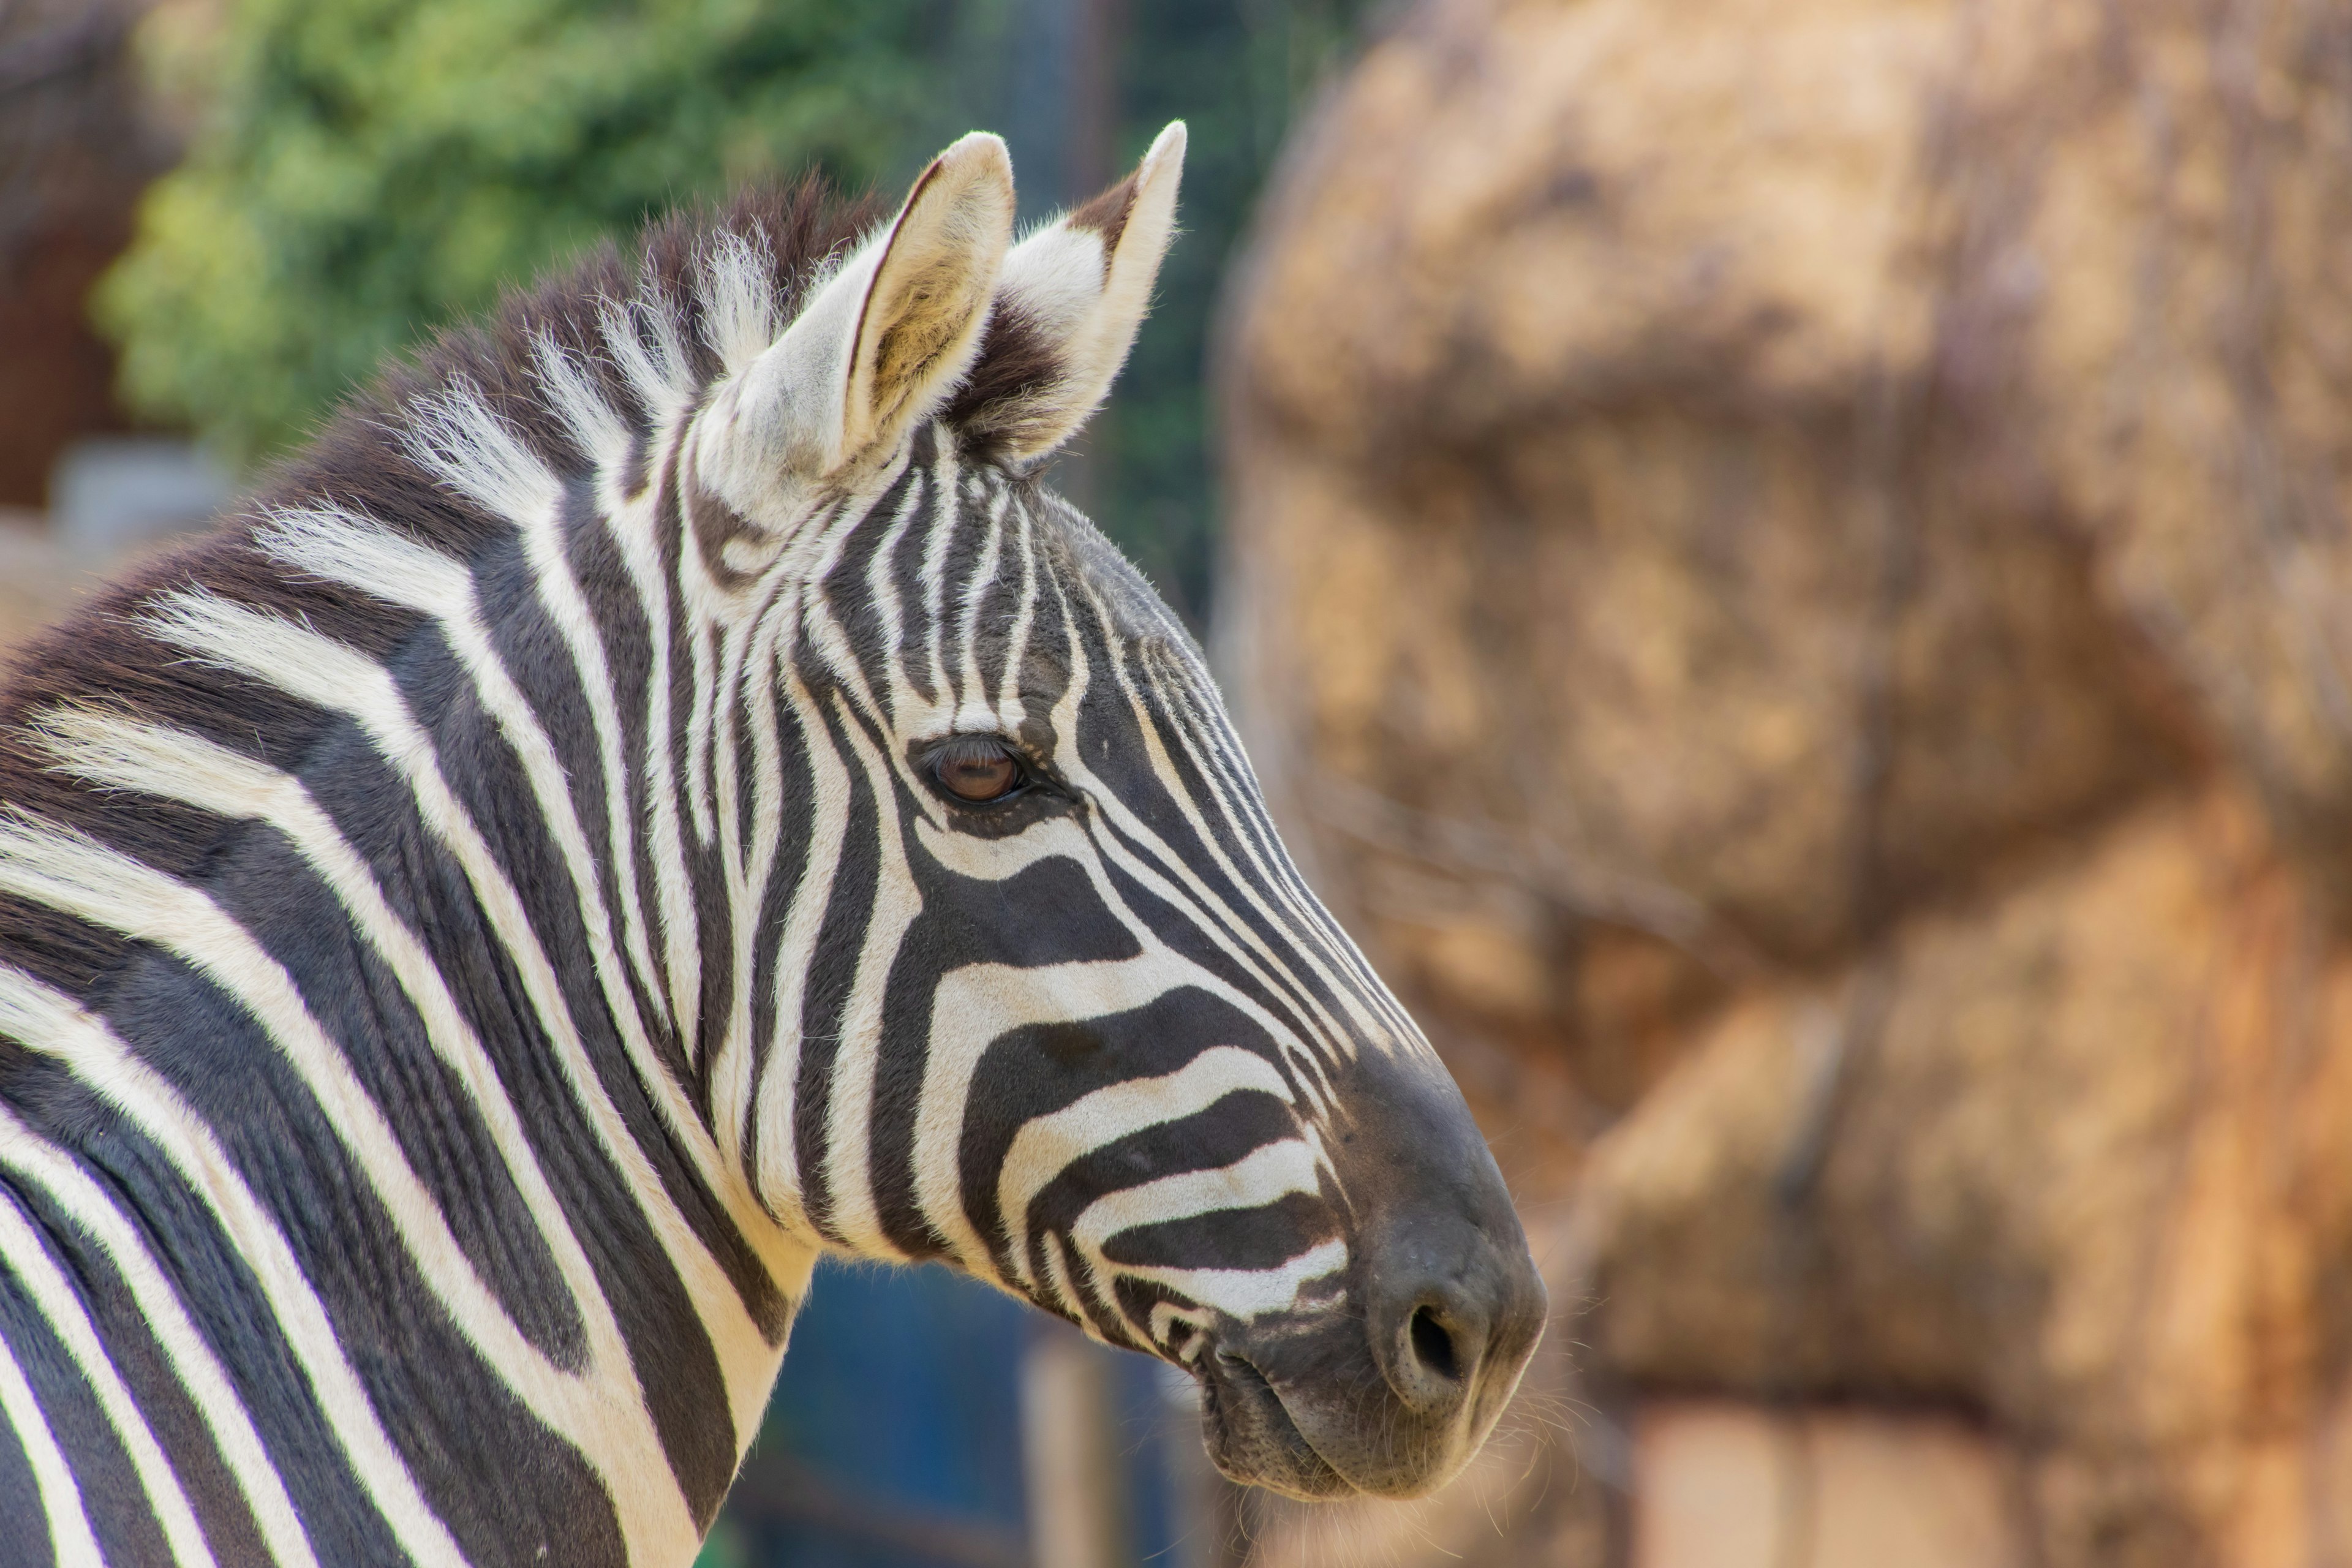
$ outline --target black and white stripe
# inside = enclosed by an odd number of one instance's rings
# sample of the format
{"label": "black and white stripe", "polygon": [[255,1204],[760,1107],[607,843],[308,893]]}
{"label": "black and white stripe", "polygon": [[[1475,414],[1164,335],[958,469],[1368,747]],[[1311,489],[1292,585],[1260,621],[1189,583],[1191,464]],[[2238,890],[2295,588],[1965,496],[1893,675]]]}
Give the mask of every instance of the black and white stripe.
{"label": "black and white stripe", "polygon": [[[992,138],[958,143],[875,238],[808,190],[655,234],[630,272],[608,259],[459,338],[343,418],[236,526],[114,591],[35,652],[0,717],[0,1530],[17,1563],[685,1563],[754,1431],[817,1251],[950,1261],[1118,1342],[1196,1366],[1218,1335],[1345,1308],[1359,1213],[1332,1138],[1377,1112],[1354,1087],[1366,1059],[1427,1062],[1427,1047],[1290,867],[1192,643],[1115,550],[1027,476],[1098,401],[1132,333],[1170,226],[1181,130],[1107,197],[1007,251],[1011,187]],[[1005,748],[1027,787],[981,805],[945,792],[925,760],[955,735]]]}

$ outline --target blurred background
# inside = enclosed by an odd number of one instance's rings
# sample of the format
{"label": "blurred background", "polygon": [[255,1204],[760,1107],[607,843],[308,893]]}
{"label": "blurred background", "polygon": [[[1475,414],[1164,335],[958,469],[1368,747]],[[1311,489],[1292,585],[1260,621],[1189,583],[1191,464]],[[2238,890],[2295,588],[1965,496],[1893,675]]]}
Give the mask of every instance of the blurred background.
{"label": "blurred background", "polygon": [[1176,115],[1192,123],[1182,238],[1118,394],[1060,477],[1203,635],[1307,873],[1425,1021],[1495,1142],[1550,1281],[1557,1321],[1504,1431],[1467,1478],[1423,1504],[1297,1508],[1234,1492],[1206,1469],[1184,1389],[942,1271],[825,1268],[707,1565],[1696,1568],[2315,1568],[2352,1563],[2352,0],[0,0],[0,636],[55,615],[106,564],[200,521],[375,363],[567,252],[740,180],[808,168],[887,188],[972,124],[1009,136],[1029,217],[1093,192]]}

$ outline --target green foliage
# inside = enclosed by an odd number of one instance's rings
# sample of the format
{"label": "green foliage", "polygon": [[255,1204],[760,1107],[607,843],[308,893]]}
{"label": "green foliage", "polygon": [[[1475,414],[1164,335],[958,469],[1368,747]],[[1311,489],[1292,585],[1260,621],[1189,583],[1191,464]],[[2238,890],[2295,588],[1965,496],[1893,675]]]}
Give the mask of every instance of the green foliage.
{"label": "green foliage", "polygon": [[296,439],[334,397],[434,326],[488,304],[501,289],[604,235],[629,233],[653,212],[756,175],[820,166],[851,185],[897,173],[906,128],[923,115],[931,75],[921,44],[936,26],[927,0],[236,0],[212,62],[214,109],[185,164],[151,192],[133,248],[101,288],[99,317],[122,345],[124,392],[149,416],[191,425],[234,456],[251,460]]}
{"label": "green foliage", "polygon": [[1297,114],[1339,67],[1370,6],[1364,0],[1129,0],[1118,91],[1122,164],[1132,162],[1168,119],[1186,118],[1190,134],[1181,218],[1183,233],[1166,263],[1153,312],[1093,440],[1108,461],[1093,503],[1103,524],[1187,617],[1204,623],[1210,605],[1215,550],[1216,470],[1212,439],[1213,387],[1207,375],[1219,298],[1260,194]]}
{"label": "green foliage", "polygon": [[1087,91],[1068,47],[1076,17],[1089,5],[1119,19],[1105,88],[1116,112],[1101,169],[1123,171],[1170,118],[1192,129],[1179,240],[1119,391],[1085,439],[1079,498],[1189,616],[1204,617],[1213,572],[1214,495],[1204,371],[1218,288],[1295,112],[1342,54],[1367,0],[230,0],[224,30],[202,51],[186,44],[157,64],[211,105],[185,163],[151,191],[133,247],[100,289],[99,320],[121,344],[123,392],[148,417],[193,428],[232,458],[250,463],[298,441],[338,396],[437,326],[488,306],[500,290],[600,237],[625,236],[659,210],[758,176],[820,167],[848,186],[896,184],[954,134],[981,124],[1011,135],[1028,219],[1093,193],[1067,188],[1073,104]]}

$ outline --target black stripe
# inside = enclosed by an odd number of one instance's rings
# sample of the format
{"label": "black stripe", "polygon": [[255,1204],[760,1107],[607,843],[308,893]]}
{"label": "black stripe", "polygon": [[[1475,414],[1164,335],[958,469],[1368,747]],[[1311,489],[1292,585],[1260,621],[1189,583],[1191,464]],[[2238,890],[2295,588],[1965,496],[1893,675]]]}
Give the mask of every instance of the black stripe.
{"label": "black stripe", "polygon": [[[171,1560],[162,1525],[125,1447],[104,1413],[99,1397],[13,1267],[0,1262],[0,1353],[12,1353],[43,1411],[51,1434],[72,1467],[83,1508],[105,1560],[113,1563],[163,1563]],[[0,1187],[0,1203],[8,1203],[37,1233],[40,1222],[12,1187]]]}
{"label": "black stripe", "polygon": [[783,773],[777,785],[781,798],[774,867],[765,889],[760,890],[759,914],[747,984],[751,986],[750,1092],[747,1097],[743,1157],[746,1169],[757,1172],[764,1129],[756,1110],[770,1065],[778,1052],[778,973],[782,947],[794,896],[811,870],[816,811],[814,773],[808,755],[809,737],[795,704],[778,698],[772,700]]}
{"label": "black stripe", "polygon": [[557,1265],[469,1095],[431,1046],[423,1021],[388,968],[349,923],[339,901],[285,839],[257,829],[241,839],[236,855],[216,870],[212,889],[215,901],[288,971],[317,1022],[377,1105],[467,1257],[525,1337],[560,1364],[577,1372],[587,1364],[586,1330],[562,1283]]}
{"label": "black stripe", "polygon": [[[946,1242],[921,1213],[915,1194],[915,1133],[936,993],[940,977],[951,969],[983,963],[1022,967],[1131,959],[1143,951],[1131,934],[1101,902],[1080,866],[1063,858],[1043,859],[1000,883],[971,879],[947,872],[909,830],[905,840],[910,869],[925,900],[893,960],[881,1030],[869,1151],[871,1181],[884,1227],[892,1243],[913,1257],[930,1257],[946,1250]],[[900,806],[910,825],[916,814],[911,801]]]}
{"label": "black stripe", "polygon": [[1228,1045],[1258,1053],[1287,1078],[1274,1041],[1249,1016],[1206,991],[1181,986],[1140,1007],[1111,1015],[1016,1030],[990,1044],[977,1066],[964,1119],[960,1153],[965,1211],[981,1235],[1001,1248],[1005,1232],[998,1209],[997,1178],[1020,1127],[1107,1086],[1172,1073],[1206,1049]]}
{"label": "black stripe", "polygon": [[874,911],[880,875],[878,803],[845,726],[852,722],[835,703],[826,700],[827,686],[814,683],[823,730],[814,743],[830,746],[848,775],[850,798],[846,826],[809,970],[801,1020],[802,1046],[793,1107],[796,1159],[809,1220],[823,1235],[840,1239],[831,1227],[834,1199],[824,1169],[829,1144],[826,1125],[835,1067],[841,1056],[845,1011],[854,988],[861,948]]}
{"label": "black stripe", "polygon": [[661,903],[655,878],[656,835],[644,760],[649,723],[648,685],[652,668],[652,627],[615,539],[595,510],[593,494],[583,484],[565,489],[564,528],[571,567],[589,612],[592,636],[603,647],[620,731],[623,808],[635,844],[633,863],[603,867],[607,899],[619,910],[624,879],[631,883],[647,927],[647,945],[660,994],[641,1000],[647,1018],[656,1018],[674,1052],[684,1053],[668,1002],[670,976]]}
{"label": "black stripe", "polygon": [[113,1367],[130,1391],[179,1480],[217,1563],[264,1563],[268,1555],[243,1489],[228,1468],[189,1391],[182,1383],[128,1283],[101,1247],[28,1182],[15,1186],[19,1203],[42,1228],[73,1284]]}
{"label": "black stripe", "polygon": [[[333,1324],[337,1339],[411,1472],[463,1549],[480,1562],[527,1563],[557,1530],[574,1561],[620,1563],[619,1528],[601,1483],[578,1454],[561,1442],[516,1398],[441,1310],[355,1159],[346,1153],[326,1113],[233,998],[176,961],[157,955],[128,979],[110,1017],[119,1034],[176,1088],[274,1218]],[[497,1493],[480,1487],[486,1473],[502,1478]]]}
{"label": "black stripe", "polygon": [[10,1540],[11,1562],[17,1568],[56,1568],[56,1557],[36,1476],[23,1442],[10,1423],[0,1420],[0,1519],[13,1533]]}
{"label": "black stripe", "polygon": [[42,1058],[8,1085],[9,1099],[34,1131],[79,1157],[85,1170],[139,1226],[159,1267],[174,1283],[184,1306],[240,1396],[322,1563],[394,1565],[407,1562],[348,1467],[307,1379],[239,1253],[162,1152],[54,1058]]}
{"label": "black stripe", "polygon": [[[756,1322],[779,1338],[786,1321],[784,1301],[719,1196],[705,1186],[652,1100],[657,1087],[641,1082],[604,992],[574,891],[571,870],[537,805],[530,782],[491,717],[480,709],[454,657],[439,647],[427,658],[428,640],[421,636],[396,676],[416,711],[437,715],[432,729],[446,779],[526,907],[528,921],[551,967],[578,1038],[604,1090],[691,1229],[718,1260]],[[723,946],[705,972],[724,983]],[[706,899],[723,898],[704,881]],[[449,954],[436,951],[436,961],[447,963]]]}

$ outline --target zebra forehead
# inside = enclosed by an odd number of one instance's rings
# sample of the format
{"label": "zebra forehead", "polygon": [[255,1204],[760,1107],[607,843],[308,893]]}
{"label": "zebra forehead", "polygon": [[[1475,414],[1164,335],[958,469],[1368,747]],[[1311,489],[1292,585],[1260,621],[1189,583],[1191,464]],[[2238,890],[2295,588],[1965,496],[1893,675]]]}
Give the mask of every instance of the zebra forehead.
{"label": "zebra forehead", "polygon": [[[1025,547],[1036,570],[1057,580],[1063,600],[1079,606],[1081,617],[1124,648],[1177,654],[1180,662],[1198,662],[1202,656],[1192,635],[1145,576],[1100,527],[1027,474],[1016,473],[984,459],[963,469],[956,492],[960,506],[938,505],[929,521],[933,528],[960,529],[983,521],[1006,525],[992,552],[978,536],[960,541],[962,557],[950,572],[951,591],[971,594],[993,583],[1018,587],[1025,570],[1017,552]],[[970,627],[974,640],[984,644],[1002,639],[1023,611],[1017,595],[990,601],[995,614],[975,616]],[[866,517],[867,527],[885,528],[894,525],[896,487],[878,498]],[[1032,640],[1026,656],[1059,670],[1066,658],[1055,640]]]}
{"label": "zebra forehead", "polygon": [[1198,660],[1201,651],[1188,630],[1141,572],[1095,522],[1050,492],[1035,491],[1033,503],[1042,524],[1039,530],[1049,558],[1058,563],[1071,584],[1082,589],[1108,632],[1124,644],[1140,649],[1164,647]]}

